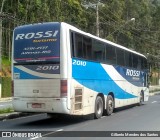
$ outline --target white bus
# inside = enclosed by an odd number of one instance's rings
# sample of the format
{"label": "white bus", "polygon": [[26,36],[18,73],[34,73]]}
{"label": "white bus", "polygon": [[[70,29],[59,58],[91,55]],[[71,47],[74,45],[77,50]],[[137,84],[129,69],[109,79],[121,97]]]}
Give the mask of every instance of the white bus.
{"label": "white bus", "polygon": [[147,101],[149,96],[147,66],[147,60],[145,56],[141,54],[109,41],[100,38],[80,30],[64,22],[50,22],[48,23],[42,23],[26,25],[15,28],[13,39],[12,77],[13,83],[13,106],[15,111],[24,112],[35,112],[56,113],[74,115],[81,115],[94,114],[95,118],[100,118],[104,112],[108,115],[112,114],[114,108],[117,108],[137,103],[142,104],[142,102]]}

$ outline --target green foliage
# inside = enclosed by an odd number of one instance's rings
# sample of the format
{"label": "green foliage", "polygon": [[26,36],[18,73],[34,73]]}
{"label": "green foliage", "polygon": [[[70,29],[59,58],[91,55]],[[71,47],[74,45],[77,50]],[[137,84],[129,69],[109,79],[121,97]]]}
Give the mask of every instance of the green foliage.
{"label": "green foliage", "polygon": [[[148,53],[158,56],[160,55],[160,53],[154,50],[159,50],[160,46],[159,40],[160,40],[160,0],[100,0],[104,4],[99,6],[99,17],[100,37],[104,38],[117,43],[126,47],[131,48],[146,55]],[[92,34],[96,34],[96,7],[88,7],[88,9],[82,6],[82,4],[97,3],[97,0],[5,0],[4,5],[3,12],[10,13],[10,15],[3,19],[3,36],[2,55],[5,57],[10,57],[11,51],[11,46],[12,32],[15,26],[26,24],[44,22],[56,22],[54,21],[62,22],[66,22]],[[135,22],[130,21],[131,18],[135,18]],[[11,19],[11,16],[16,17]],[[3,2],[0,0],[0,4]]]}
{"label": "green foliage", "polygon": [[11,108],[7,108],[5,109],[0,109],[0,114],[2,114],[14,112],[15,111]]}
{"label": "green foliage", "polygon": [[7,97],[11,97],[11,77],[2,77],[2,98]]}
{"label": "green foliage", "polygon": [[7,66],[11,66],[11,60],[10,62],[7,58],[3,57],[2,58],[2,65]]}

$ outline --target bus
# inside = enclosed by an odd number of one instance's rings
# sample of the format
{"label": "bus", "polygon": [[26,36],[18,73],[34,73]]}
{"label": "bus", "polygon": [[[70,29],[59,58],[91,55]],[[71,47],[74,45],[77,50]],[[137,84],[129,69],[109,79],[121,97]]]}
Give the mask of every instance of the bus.
{"label": "bus", "polygon": [[12,51],[12,70],[13,104],[14,110],[20,112],[41,112],[55,114],[82,115],[94,114],[95,119],[101,118],[103,114],[110,115],[112,114],[115,108],[117,108],[133,104],[141,104],[146,101],[148,101],[149,96],[148,81],[147,59],[144,55],[112,42],[95,36],[85,32],[73,26],[63,22],[48,22],[46,23],[41,23],[19,26],[14,29]]}

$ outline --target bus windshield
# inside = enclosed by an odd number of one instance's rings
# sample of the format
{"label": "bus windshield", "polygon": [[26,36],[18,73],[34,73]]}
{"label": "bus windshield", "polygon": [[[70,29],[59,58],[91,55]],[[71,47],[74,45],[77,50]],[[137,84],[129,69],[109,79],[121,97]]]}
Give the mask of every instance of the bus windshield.
{"label": "bus windshield", "polygon": [[35,24],[31,25],[21,26],[15,29],[14,34],[14,47],[13,58],[15,62],[19,63],[38,62],[54,62],[59,63],[60,61],[60,23],[44,23],[42,24]]}

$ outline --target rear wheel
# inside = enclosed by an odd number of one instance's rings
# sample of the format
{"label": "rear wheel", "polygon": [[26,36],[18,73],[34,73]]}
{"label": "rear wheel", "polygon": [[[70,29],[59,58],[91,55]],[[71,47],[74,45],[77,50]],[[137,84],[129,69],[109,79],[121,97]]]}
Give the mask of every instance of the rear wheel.
{"label": "rear wheel", "polygon": [[97,119],[101,118],[103,113],[103,101],[101,97],[99,96],[97,96],[95,103],[95,114],[94,118]]}
{"label": "rear wheel", "polygon": [[106,109],[106,113],[107,115],[111,115],[113,113],[114,107],[114,101],[112,96],[110,95],[109,94],[107,98]]}

